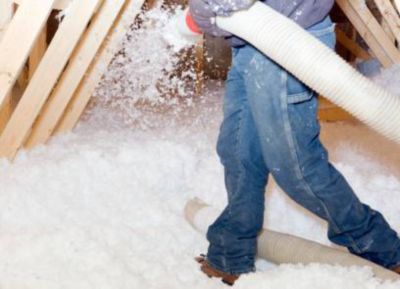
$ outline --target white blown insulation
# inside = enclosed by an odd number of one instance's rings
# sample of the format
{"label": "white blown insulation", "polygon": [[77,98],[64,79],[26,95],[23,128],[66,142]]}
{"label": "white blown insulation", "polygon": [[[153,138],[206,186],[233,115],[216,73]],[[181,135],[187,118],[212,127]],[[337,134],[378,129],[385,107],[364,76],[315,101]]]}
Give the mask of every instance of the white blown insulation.
{"label": "white blown insulation", "polygon": [[[182,80],[169,77],[162,67],[173,68],[176,59],[175,52],[163,44],[161,31],[169,18],[168,13],[159,9],[144,16],[147,20],[138,30],[129,33],[130,38],[122,43],[123,54],[119,54],[99,88],[85,119],[73,133],[54,138],[47,146],[41,146],[29,152],[21,152],[12,164],[2,159],[0,164],[0,289],[80,289],[93,288],[97,289],[148,288],[152,289],[227,288],[221,282],[204,277],[192,257],[207,250],[207,244],[203,236],[194,231],[185,221],[182,210],[187,200],[197,196],[220,210],[226,203],[222,168],[215,153],[215,145],[221,114],[221,102],[223,91],[220,85],[212,85],[199,97],[184,93],[177,98],[163,94],[156,87],[159,82],[179,88]],[[362,200],[381,211],[396,230],[400,232],[400,160],[397,146],[359,124],[323,124],[322,137],[336,166],[341,170]],[[374,277],[368,268],[318,265],[284,265],[276,267],[259,259],[256,273],[243,276],[235,286],[239,288],[282,289],[399,289],[400,283],[384,282]],[[293,203],[271,182],[267,191],[266,227],[331,245],[326,237],[326,225]]]}

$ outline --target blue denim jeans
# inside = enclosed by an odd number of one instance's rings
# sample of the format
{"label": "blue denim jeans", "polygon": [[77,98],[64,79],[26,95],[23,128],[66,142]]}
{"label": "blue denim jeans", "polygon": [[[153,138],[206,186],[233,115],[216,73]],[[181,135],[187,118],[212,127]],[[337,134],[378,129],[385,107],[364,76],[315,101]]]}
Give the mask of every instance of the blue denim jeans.
{"label": "blue denim jeans", "polygon": [[[225,170],[225,180],[228,197],[228,205],[216,221],[209,228],[207,237],[210,244],[207,255],[208,263],[217,269],[232,274],[246,273],[254,270],[257,236],[263,224],[264,202],[264,193],[268,175],[271,173],[279,186],[295,201],[328,222],[328,237],[333,243],[347,247],[353,253],[388,268],[400,265],[400,241],[395,231],[393,231],[380,213],[361,203],[345,179],[329,162],[328,155],[319,138],[320,128],[317,118],[318,99],[314,92],[270,59],[250,45],[233,49],[233,64],[228,76],[224,104],[224,117],[218,141],[217,150]],[[331,20],[328,18],[307,30],[328,46],[333,47],[335,42],[334,29]],[[283,219],[286,213],[282,212]]]}

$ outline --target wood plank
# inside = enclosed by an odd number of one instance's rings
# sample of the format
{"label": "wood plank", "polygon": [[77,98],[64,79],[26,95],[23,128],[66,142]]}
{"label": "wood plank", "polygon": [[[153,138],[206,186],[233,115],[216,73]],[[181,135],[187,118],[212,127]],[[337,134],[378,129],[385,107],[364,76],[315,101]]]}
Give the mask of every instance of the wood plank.
{"label": "wood plank", "polygon": [[[75,1],[71,4],[69,12],[62,22],[46,53],[24,93],[4,131],[0,138],[0,157],[5,157],[12,159],[22,144],[46,100],[68,61],[81,36],[85,30],[100,0],[87,0],[83,1]],[[23,4],[18,10],[24,7]],[[31,3],[31,1],[27,1],[26,3]]]}
{"label": "wood plank", "polygon": [[55,0],[31,0],[25,2],[17,11],[7,29],[0,44],[0,108],[1,108],[6,97],[10,92],[26,61],[29,55],[30,51],[46,21],[51,11],[51,8]]}
{"label": "wood plank", "polygon": [[320,95],[319,102],[318,119],[322,121],[330,122],[339,121],[347,121],[351,120],[356,121],[356,119],[350,114],[346,111],[337,106],[325,98],[321,96]]}
{"label": "wood plank", "polygon": [[117,52],[121,49],[120,45],[126,34],[126,29],[134,20],[138,13],[139,13],[144,2],[143,0],[128,0],[125,4],[117,20],[114,24],[110,34],[107,39],[103,44],[97,56],[88,71],[86,76],[81,83],[74,95],[56,129],[54,133],[62,133],[69,132],[75,126],[88,103],[96,87],[99,83],[107,68]]}
{"label": "wood plank", "polygon": [[353,54],[356,57],[361,59],[366,60],[371,58],[371,55],[367,52],[353,40],[346,35],[340,28],[336,27],[336,33],[337,41]]}
{"label": "wood plank", "polygon": [[390,38],[391,42],[395,44],[396,42],[396,38],[389,25],[386,19],[384,18],[382,18],[381,22],[381,26],[384,31],[388,36]]}
{"label": "wood plank", "polygon": [[[370,30],[365,21],[351,3],[353,1],[345,0],[336,0],[336,2],[341,9],[348,18],[364,40],[368,45],[373,52],[375,56],[380,62],[384,67],[389,67],[394,64],[393,60],[387,54],[382,44],[375,36]],[[364,5],[364,10],[369,8]]]}
{"label": "wood plank", "polygon": [[53,132],[57,124],[80,82],[104,40],[117,17],[126,0],[105,0],[105,2],[96,16],[91,22],[90,26],[84,37],[82,38],[71,59],[68,66],[49,99],[43,108],[41,113],[36,121],[29,138],[25,146],[27,148],[31,148],[36,145],[47,141]]}
{"label": "wood plank", "polygon": [[204,63],[205,59],[204,54],[204,37],[203,37],[196,43],[195,47],[195,51],[196,63],[195,67],[196,77],[195,93],[198,97],[202,94],[204,85]]}
{"label": "wood plank", "polygon": [[9,120],[11,116],[13,109],[13,104],[11,94],[12,96],[11,92],[6,98],[4,102],[4,104],[0,111],[0,133],[3,131]]}
{"label": "wood plank", "polygon": [[0,42],[1,40],[3,35],[8,25],[11,20],[13,13],[13,11],[12,0],[0,0]]}
{"label": "wood plank", "polygon": [[364,0],[353,0],[349,2],[351,6],[355,9],[362,19],[367,27],[383,48],[384,51],[394,64],[400,63],[400,53],[390,39],[383,30],[379,23],[368,8]]}
{"label": "wood plank", "polygon": [[355,120],[353,116],[344,110],[338,107],[330,107],[332,108],[327,108],[319,110],[318,113],[318,118],[320,121],[331,122]]}
{"label": "wood plank", "polygon": [[398,13],[399,15],[400,13],[400,0],[393,0],[394,6],[396,10]]}
{"label": "wood plank", "polygon": [[387,0],[374,0],[375,3],[385,21],[392,32],[396,40],[400,43],[400,19],[395,9],[391,3]]}
{"label": "wood plank", "polygon": [[[3,36],[3,35],[7,28],[9,23],[11,20],[13,13],[12,1],[10,0],[0,0],[0,43]],[[0,110],[0,133],[1,133],[9,119],[11,115],[12,109],[12,100],[10,95],[7,95],[4,101],[4,105],[3,106]]]}
{"label": "wood plank", "polygon": [[29,80],[29,74],[27,65],[24,65],[23,69],[22,69],[18,78],[17,81],[18,86],[22,89],[25,89],[28,84]]}
{"label": "wood plank", "polygon": [[[56,0],[53,6],[53,9],[58,10],[63,10],[69,6],[73,0]],[[25,0],[13,0],[13,2],[19,5],[24,1],[27,1]]]}
{"label": "wood plank", "polygon": [[29,57],[29,72],[28,78],[30,79],[33,77],[34,73],[46,51],[47,47],[47,26],[45,26],[40,33],[38,38],[33,48]]}

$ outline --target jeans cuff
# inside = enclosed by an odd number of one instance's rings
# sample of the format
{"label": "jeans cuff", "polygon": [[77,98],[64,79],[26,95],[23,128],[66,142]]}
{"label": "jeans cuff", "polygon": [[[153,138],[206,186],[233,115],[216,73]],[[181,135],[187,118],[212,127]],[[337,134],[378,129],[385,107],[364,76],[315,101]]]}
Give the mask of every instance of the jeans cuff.
{"label": "jeans cuff", "polygon": [[209,266],[219,271],[232,275],[238,275],[255,272],[256,270],[255,266],[253,265],[249,266],[245,266],[245,268],[232,268],[219,266],[214,263],[208,258],[206,260]]}

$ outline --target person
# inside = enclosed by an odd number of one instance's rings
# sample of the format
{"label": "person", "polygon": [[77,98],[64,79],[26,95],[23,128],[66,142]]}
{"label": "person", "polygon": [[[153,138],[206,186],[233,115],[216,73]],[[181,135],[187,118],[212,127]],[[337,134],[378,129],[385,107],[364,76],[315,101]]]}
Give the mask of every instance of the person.
{"label": "person", "polygon": [[[210,277],[218,277],[224,282],[232,285],[240,275],[255,271],[255,263],[257,235],[263,224],[264,202],[264,192],[269,173],[273,176],[279,186],[295,201],[328,222],[328,237],[334,243],[346,247],[352,253],[400,273],[400,240],[397,234],[389,225],[380,213],[361,203],[345,179],[329,162],[327,151],[319,140],[320,127],[317,118],[317,97],[316,93],[250,44],[218,28],[215,23],[215,16],[220,15],[229,15],[237,10],[246,9],[253,4],[253,0],[189,0],[189,10],[195,22],[204,33],[219,37],[226,37],[232,44],[232,65],[227,78],[223,109],[224,117],[220,130],[217,147],[218,154],[224,167],[226,189],[228,196],[228,204],[222,213],[209,228],[207,234],[209,245],[207,254],[195,258],[201,265],[201,270]],[[264,3],[296,22],[326,45],[333,48],[335,44],[334,26],[328,15],[333,5],[334,0],[265,0]]]}

